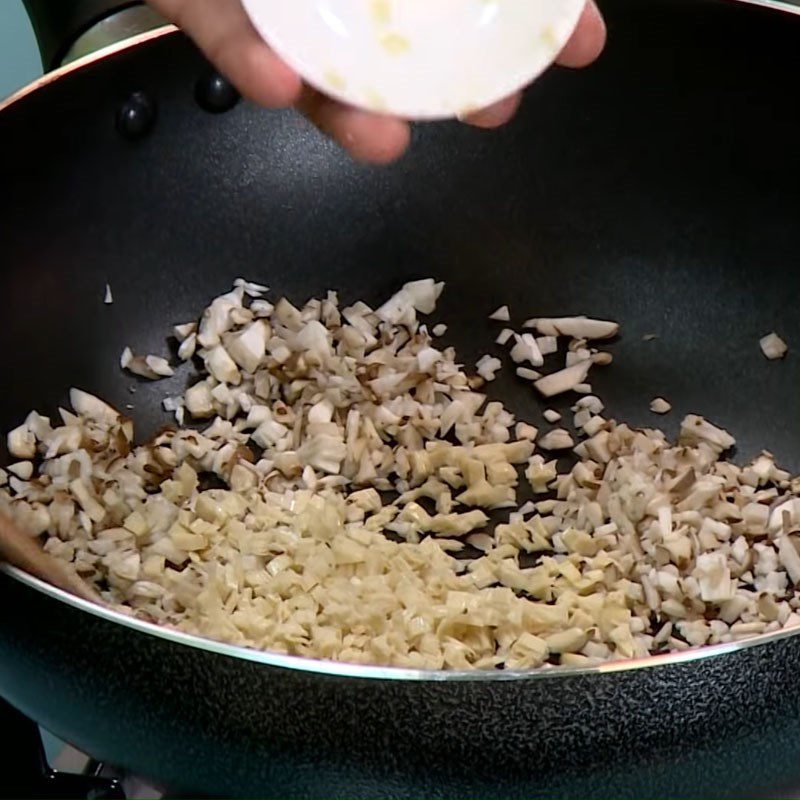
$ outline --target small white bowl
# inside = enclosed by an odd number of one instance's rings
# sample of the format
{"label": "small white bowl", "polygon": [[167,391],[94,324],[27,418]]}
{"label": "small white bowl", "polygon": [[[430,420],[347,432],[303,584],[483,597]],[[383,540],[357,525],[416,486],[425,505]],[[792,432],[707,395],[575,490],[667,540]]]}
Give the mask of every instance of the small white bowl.
{"label": "small white bowl", "polygon": [[554,61],[576,27],[586,0],[242,0],[254,26],[271,47],[311,85],[337,99],[354,106],[411,119],[439,119],[464,115],[500,100],[533,81]]}

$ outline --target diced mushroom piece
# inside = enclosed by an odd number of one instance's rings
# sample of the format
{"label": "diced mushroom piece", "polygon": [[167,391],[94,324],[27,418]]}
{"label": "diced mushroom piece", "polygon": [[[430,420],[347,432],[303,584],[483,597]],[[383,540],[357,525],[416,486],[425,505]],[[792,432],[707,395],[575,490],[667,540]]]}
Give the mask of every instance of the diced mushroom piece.
{"label": "diced mushroom piece", "polygon": [[27,481],[33,476],[33,465],[31,461],[22,461],[8,466],[7,470],[22,480]]}
{"label": "diced mushroom piece", "polygon": [[526,439],[531,441],[535,441],[538,435],[538,430],[537,428],[526,423],[517,423],[515,430],[516,439]]}
{"label": "diced mushroom piece", "polygon": [[207,381],[202,381],[187,389],[185,396],[186,408],[192,416],[199,419],[211,417],[214,413],[214,401],[211,392],[211,388]]}
{"label": "diced mushroom piece", "polygon": [[529,381],[534,382],[538,380],[542,377],[541,373],[526,367],[519,367],[515,369],[515,374],[521,379]]}
{"label": "diced mushroom piece", "polygon": [[194,356],[197,346],[197,336],[195,333],[191,333],[180,344],[178,351],[178,357],[183,361],[188,361]]}
{"label": "diced mushroom piece", "polygon": [[671,404],[663,398],[657,397],[651,401],[650,406],[651,412],[661,415],[668,414],[672,409]]}
{"label": "diced mushroom piece", "polygon": [[731,599],[734,594],[734,588],[731,581],[731,576],[724,553],[714,552],[701,554],[697,557],[696,566],[692,574],[699,582],[702,600],[706,602],[721,603]]}
{"label": "diced mushroom piece", "polygon": [[542,355],[545,356],[553,354],[558,352],[558,341],[556,336],[541,336],[536,339],[537,344]]}
{"label": "diced mushroom piece", "polygon": [[686,445],[696,445],[703,442],[710,446],[716,453],[721,453],[733,447],[736,443],[734,438],[725,430],[715,426],[700,416],[694,415],[687,415],[682,422],[679,439],[680,443]]}
{"label": "diced mushroom piece", "polygon": [[69,393],[71,406],[78,415],[99,422],[103,422],[109,424],[113,424],[117,422],[120,416],[118,411],[108,404],[91,394],[76,388],[72,388]]}
{"label": "diced mushroom piece", "polygon": [[173,326],[173,333],[178,342],[182,343],[193,334],[196,334],[199,325],[195,322],[190,323],[186,323]]}
{"label": "diced mushroom piece", "polygon": [[172,376],[174,372],[167,361],[160,357],[152,355],[144,356],[138,356],[134,355],[130,348],[126,347],[123,352],[120,359],[120,366],[134,374],[149,380],[159,380],[163,378]]}
{"label": "diced mushroom piece", "polygon": [[234,287],[243,289],[244,293],[251,297],[256,298],[260,297],[269,291],[269,287],[265,285],[254,282],[241,278],[237,278],[234,282]]}
{"label": "diced mushroom piece", "polygon": [[427,314],[433,313],[436,307],[436,303],[444,287],[444,283],[437,283],[432,279],[425,279],[404,284],[404,287],[374,312],[379,319],[390,324],[411,324],[416,318],[416,312]]}
{"label": "diced mushroom piece", "polygon": [[236,364],[222,345],[217,345],[208,352],[204,359],[208,371],[214,378],[222,383],[237,385],[241,382],[241,374]]}
{"label": "diced mushroom piece", "polygon": [[551,431],[539,438],[538,443],[539,447],[545,450],[553,451],[571,449],[574,445],[574,440],[568,431],[559,428]]}
{"label": "diced mushroom piece", "polygon": [[783,358],[788,353],[788,347],[782,338],[773,332],[760,339],[759,344],[764,355],[767,359],[774,360]]}
{"label": "diced mushroom piece", "polygon": [[514,331],[508,328],[504,328],[497,337],[495,341],[497,345],[506,345],[509,340],[514,336]]}
{"label": "diced mushroom piece", "polygon": [[495,310],[489,317],[490,320],[502,322],[510,322],[510,313],[508,305],[504,305]]}
{"label": "diced mushroom piece", "polygon": [[530,334],[515,335],[515,343],[510,352],[511,357],[514,362],[518,364],[528,361],[534,367],[538,367],[544,365],[544,360],[534,336]]}
{"label": "diced mushroom piece", "polygon": [[262,321],[256,320],[244,329],[230,337],[225,343],[225,350],[237,365],[246,372],[253,374],[257,371],[260,364],[265,355],[267,339],[267,329]]}
{"label": "diced mushroom piece", "polygon": [[530,320],[525,323],[525,327],[535,327],[540,334],[550,336],[567,336],[574,339],[593,340],[614,338],[619,332],[619,326],[616,322],[592,319],[585,317],[566,317],[564,318],[541,318]]}
{"label": "diced mushroom piece", "polygon": [[594,364],[598,366],[607,366],[613,363],[613,355],[608,352],[601,351],[592,354],[591,358]]}
{"label": "diced mushroom piece", "polygon": [[778,550],[779,559],[789,576],[793,584],[797,585],[800,581],[800,555],[791,536],[787,534],[780,537],[779,541]]}
{"label": "diced mushroom piece", "polygon": [[502,362],[497,358],[487,355],[483,355],[478,361],[476,365],[477,374],[479,375],[488,382],[494,381],[496,376],[496,372],[500,370],[502,366]]}
{"label": "diced mushroom piece", "polygon": [[800,526],[800,498],[795,497],[787,500],[779,504],[772,509],[769,520],[769,532],[775,534],[796,529]]}
{"label": "diced mushroom piece", "polygon": [[543,414],[543,415],[547,422],[552,423],[557,423],[562,419],[562,415],[557,411],[553,409],[546,409]]}
{"label": "diced mushroom piece", "polygon": [[439,337],[443,336],[447,333],[448,327],[446,324],[441,323],[434,326],[432,330],[434,336]]}
{"label": "diced mushroom piece", "polygon": [[484,527],[488,521],[487,515],[479,510],[473,510],[462,514],[454,513],[437,515],[431,519],[429,531],[442,536],[462,536],[476,529]]}
{"label": "diced mushroom piece", "polygon": [[588,640],[588,634],[580,628],[571,628],[566,630],[551,634],[544,639],[550,652],[560,654],[577,652],[582,649]]}
{"label": "diced mushroom piece", "polygon": [[541,378],[535,384],[536,389],[545,397],[552,397],[572,390],[585,381],[592,365],[591,361],[587,360]]}
{"label": "diced mushroom piece", "polygon": [[30,429],[25,425],[21,425],[9,432],[7,436],[7,445],[9,453],[13,456],[20,459],[30,459],[34,457],[36,453],[36,438]]}

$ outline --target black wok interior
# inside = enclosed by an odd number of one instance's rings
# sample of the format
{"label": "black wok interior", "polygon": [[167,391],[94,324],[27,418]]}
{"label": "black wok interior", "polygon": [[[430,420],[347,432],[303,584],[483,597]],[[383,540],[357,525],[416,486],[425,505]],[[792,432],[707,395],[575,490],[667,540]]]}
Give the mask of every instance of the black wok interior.
{"label": "black wok interior", "polygon": [[[33,407],[52,414],[75,384],[130,410],[142,438],[169,421],[159,400],[180,391],[192,376],[185,366],[170,380],[150,385],[119,371],[122,347],[167,355],[171,324],[191,320],[238,276],[259,280],[298,302],[336,288],[342,299],[378,302],[410,278],[434,276],[448,284],[435,319],[450,325],[446,339],[468,364],[489,350],[500,326],[485,319],[497,306],[508,303],[517,324],[529,316],[582,313],[616,319],[623,325],[612,366],[594,372],[592,382],[613,416],[637,425],[659,425],[674,434],[682,414],[699,411],[737,436],[739,459],[769,448],[786,468],[800,470],[800,329],[797,236],[800,215],[797,78],[800,73],[800,17],[722,0],[604,0],[610,31],[609,49],[596,66],[586,71],[553,70],[533,87],[516,122],[492,134],[453,124],[419,126],[411,153],[396,166],[379,169],[356,165],[294,113],[262,111],[242,102],[225,114],[209,114],[194,101],[195,84],[207,68],[194,47],[175,33],[84,68],[12,105],[0,114],[0,300],[3,362],[0,427],[7,431]],[[736,708],[725,708],[724,758],[715,749],[715,711],[705,708],[692,721],[707,734],[703,748],[681,750],[680,723],[653,738],[634,781],[639,796],[656,779],[664,797],[742,793],[751,773],[759,786],[781,784],[796,756],[796,726],[771,698],[769,736],[781,745],[773,749],[757,730],[736,738]],[[50,706],[10,667],[2,667],[22,706],[80,742],[116,752],[81,724],[74,709],[92,709],[108,723],[93,695],[76,693],[63,708]],[[74,646],[23,623],[0,629],[0,643],[24,653],[32,674],[45,675],[49,656]],[[158,106],[153,130],[137,142],[122,137],[114,124],[118,110],[133,91],[144,91]],[[491,390],[521,415],[536,421],[543,403],[507,369]],[[70,627],[91,624],[98,663],[114,664],[99,624],[66,607],[56,617]],[[615,755],[596,796],[623,796],[632,777]],[[794,348],[783,362],[767,362],[757,339],[775,329]],[[216,709],[211,687],[204,708],[236,749],[238,741]],[[676,410],[664,419],[647,410],[656,394],[670,399]],[[756,708],[763,696],[740,674],[737,692]],[[259,785],[236,773],[219,784],[232,793]],[[144,636],[141,652],[163,656],[172,645]],[[133,726],[121,739],[147,753],[150,742]],[[593,775],[583,774],[562,795],[589,794]],[[177,742],[189,742],[193,724],[176,716]],[[76,672],[55,670],[52,685],[77,685]],[[370,744],[355,728],[342,730],[342,741]],[[733,788],[721,784],[732,765],[741,771]],[[31,620],[53,600],[36,595]],[[195,789],[211,774],[201,764],[191,786]],[[692,693],[702,694],[706,673],[698,672]],[[105,283],[113,287],[114,305],[103,305]],[[9,598],[24,591],[0,579]],[[104,622],[120,642],[130,633]],[[95,689],[107,678],[94,675],[85,684]],[[248,743],[261,756],[272,744]],[[717,764],[704,786],[705,763]],[[292,776],[273,788],[286,794]],[[163,727],[156,744],[171,741]],[[575,684],[589,693],[589,679]]]}

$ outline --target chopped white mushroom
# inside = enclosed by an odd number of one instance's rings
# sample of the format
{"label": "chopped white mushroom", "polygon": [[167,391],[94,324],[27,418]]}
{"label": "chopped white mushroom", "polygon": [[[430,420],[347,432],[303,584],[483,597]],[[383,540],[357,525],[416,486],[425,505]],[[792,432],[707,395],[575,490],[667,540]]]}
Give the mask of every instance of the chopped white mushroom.
{"label": "chopped white mushroom", "polygon": [[533,382],[538,380],[543,376],[537,371],[529,368],[523,367],[519,367],[515,370],[515,374],[522,379]]}
{"label": "chopped white mushroom", "polygon": [[514,335],[514,331],[508,328],[504,328],[496,338],[495,341],[497,344],[502,346],[507,344],[507,343]]}
{"label": "chopped white mushroom", "polygon": [[544,365],[544,359],[540,351],[535,338],[530,334],[515,335],[515,343],[510,352],[511,357],[514,362],[518,364],[525,362],[529,362],[533,367],[538,367]]}
{"label": "chopped white mushroom", "polygon": [[256,320],[241,331],[231,336],[225,343],[225,349],[234,362],[246,372],[255,373],[265,355],[267,340],[267,329],[262,321]]}
{"label": "chopped white mushroom", "polygon": [[656,397],[651,401],[650,406],[651,412],[662,415],[669,413],[672,409],[672,405],[662,397]]}
{"label": "chopped white mushroom", "polygon": [[446,324],[439,323],[433,327],[432,331],[435,337],[443,337],[447,333],[448,327]]}
{"label": "chopped white mushroom", "polygon": [[583,383],[589,372],[592,362],[588,360],[543,377],[534,384],[536,388],[544,397],[552,397],[575,389],[575,387]]}
{"label": "chopped white mushroom", "polygon": [[269,287],[255,282],[248,281],[242,278],[237,278],[234,282],[234,288],[241,288],[249,297],[258,298],[269,291]]}
{"label": "chopped white mushroom", "polygon": [[543,413],[544,418],[551,423],[557,423],[562,419],[562,415],[557,411],[553,409],[546,409]]}
{"label": "chopped white mushroom", "polygon": [[510,322],[510,313],[508,305],[503,305],[494,311],[489,317],[490,320],[502,322]]}
{"label": "chopped white mushroom", "polygon": [[794,543],[791,536],[787,534],[780,537],[779,542],[779,555],[780,561],[790,578],[793,584],[797,585],[800,581],[800,556]]}
{"label": "chopped white mushroom", "polygon": [[571,449],[574,445],[574,441],[569,432],[564,429],[554,429],[538,439],[538,444],[541,449],[550,451]]}
{"label": "chopped white mushroom", "polygon": [[500,370],[502,366],[502,362],[497,358],[487,355],[483,355],[478,361],[476,365],[477,374],[481,376],[485,380],[489,382],[494,381],[496,376],[496,372]]}
{"label": "chopped white mushroom", "polygon": [[760,339],[759,344],[764,355],[767,359],[774,360],[783,358],[788,353],[788,347],[782,338],[773,332]]}
{"label": "chopped white mushroom", "polygon": [[416,312],[430,315],[435,309],[436,303],[444,287],[444,283],[437,283],[432,279],[424,279],[408,283],[382,306],[375,311],[376,316],[385,322],[392,324],[403,324],[412,325],[416,320]]}
{"label": "chopped white mushroom", "polygon": [[110,424],[116,423],[119,419],[119,412],[110,405],[93,395],[89,393],[76,388],[71,388],[69,394],[70,400],[70,404],[77,415],[99,422]]}
{"label": "chopped white mushroom", "polygon": [[193,334],[196,334],[199,325],[195,322],[190,323],[181,324],[173,326],[173,334],[178,341],[182,343]]}
{"label": "chopped white mushroom", "polygon": [[154,355],[142,356],[136,356],[129,347],[126,347],[121,355],[120,366],[132,373],[144,378],[151,380],[159,380],[163,378],[172,376],[174,372],[167,361],[163,358]]}
{"label": "chopped white mushroom", "polygon": [[553,354],[558,352],[558,340],[556,336],[541,336],[536,339],[537,344],[542,355],[545,356]]}
{"label": "chopped white mushroom", "polygon": [[178,349],[178,355],[181,361],[189,361],[195,354],[197,346],[197,337],[196,333],[192,332],[182,341]]}
{"label": "chopped white mushroom", "polygon": [[612,338],[619,333],[619,325],[615,322],[592,319],[584,317],[566,317],[562,318],[539,318],[526,321],[524,327],[536,328],[539,333],[546,336],[566,336],[575,339],[591,340]]}
{"label": "chopped white mushroom", "polygon": [[7,470],[22,480],[27,481],[33,476],[33,465],[31,461],[23,461],[12,464],[7,467]]}
{"label": "chopped white mushroom", "polygon": [[[215,299],[195,323],[175,326],[181,361],[193,358],[198,371],[183,394],[162,399],[178,423],[141,446],[134,445],[133,423],[96,397],[73,389],[72,407],[51,420],[33,411],[8,437],[14,463],[0,474],[0,505],[54,557],[68,562],[100,592],[109,607],[196,635],[306,657],[427,669],[526,669],[558,664],[584,665],[742,638],[800,625],[800,480],[779,469],[768,452],[741,467],[721,459],[734,437],[700,417],[686,417],[677,444],[657,430],[638,430],[603,417],[604,407],[587,382],[590,367],[611,360],[587,344],[592,337],[611,334],[613,323],[575,318],[544,321],[538,337],[526,333],[513,340],[523,364],[556,351],[558,335],[567,337],[567,368],[545,377],[523,365],[516,372],[551,393],[587,391],[572,407],[580,444],[563,428],[544,433],[535,454],[538,430],[475,387],[494,377],[501,361],[486,355],[477,365],[483,377],[466,374],[453,347],[437,348],[417,315],[433,313],[441,286],[430,279],[410,283],[375,311],[361,301],[340,309],[335,291],[297,306],[283,298],[272,304],[260,298],[267,288],[238,278],[232,291]],[[123,364],[151,377],[171,366],[125,351]],[[571,448],[577,460],[560,473],[558,456]],[[487,511],[505,508],[504,521],[490,525]],[[220,488],[205,488],[204,476],[214,476]],[[452,558],[469,544],[468,561]]]}
{"label": "chopped white mushroom", "polygon": [[173,375],[174,371],[166,359],[158,356],[150,355],[145,356],[145,362],[148,368],[158,377],[169,377]]}
{"label": "chopped white mushroom", "polygon": [[109,305],[114,303],[112,291],[110,285],[106,282],[104,293],[104,298],[103,303]]}
{"label": "chopped white mushroom", "polygon": [[217,345],[208,352],[204,359],[208,371],[219,383],[238,385],[241,381],[241,374],[236,364],[227,351],[222,345]]}
{"label": "chopped white mushroom", "polygon": [[34,457],[36,453],[36,440],[34,435],[26,425],[21,425],[8,433],[7,438],[7,447],[10,454],[16,458],[25,459],[29,459]]}

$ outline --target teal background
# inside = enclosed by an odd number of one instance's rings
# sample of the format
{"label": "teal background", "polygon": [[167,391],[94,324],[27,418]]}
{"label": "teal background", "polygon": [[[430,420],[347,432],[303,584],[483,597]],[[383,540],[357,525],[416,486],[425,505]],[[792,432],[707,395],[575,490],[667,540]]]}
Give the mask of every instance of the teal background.
{"label": "teal background", "polygon": [[42,67],[32,30],[22,4],[21,0],[0,0],[0,99],[42,74]]}

